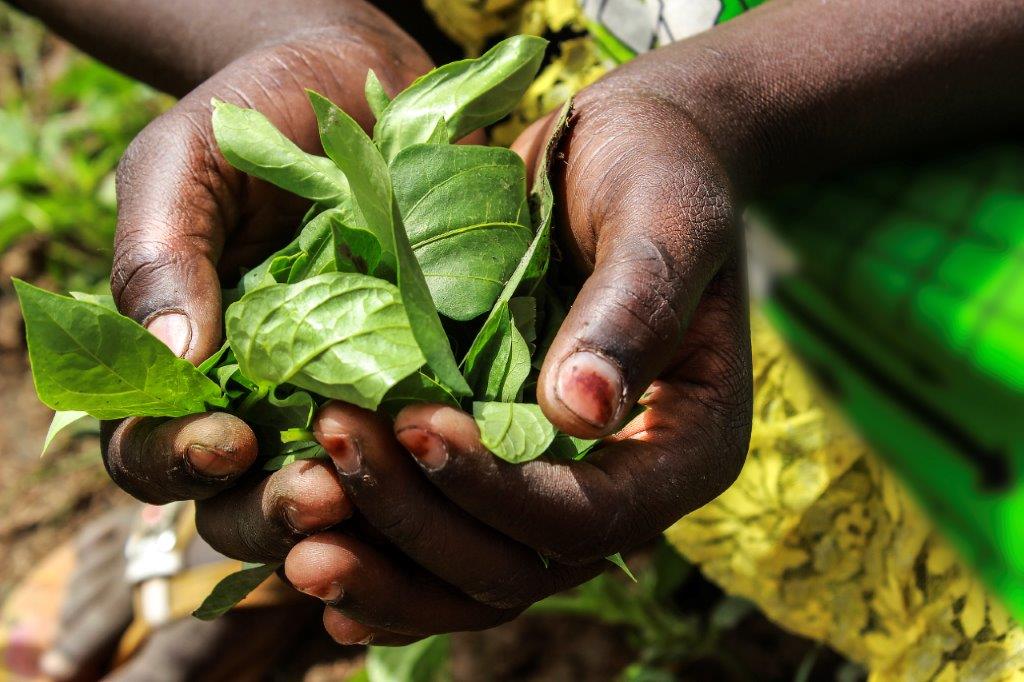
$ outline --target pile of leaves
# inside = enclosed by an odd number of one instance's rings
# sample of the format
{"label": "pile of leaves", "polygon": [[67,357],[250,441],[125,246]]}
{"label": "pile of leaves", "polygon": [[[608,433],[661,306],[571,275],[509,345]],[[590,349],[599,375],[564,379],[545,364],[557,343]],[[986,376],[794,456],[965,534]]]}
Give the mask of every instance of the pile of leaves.
{"label": "pile of leaves", "polygon": [[[225,291],[225,344],[198,368],[178,357],[136,322],[118,314],[109,298],[74,293],[68,298],[16,281],[25,321],[35,386],[42,401],[57,411],[49,439],[62,427],[85,415],[108,421],[132,416],[177,417],[214,409],[235,413],[262,432],[262,467],[273,471],[297,460],[326,457],[310,430],[316,410],[330,398],[393,414],[411,403],[443,403],[473,411],[485,447],[507,462],[521,463],[543,456],[582,458],[596,443],[559,434],[535,402],[536,377],[547,348],[564,317],[565,301],[545,279],[551,252],[552,193],[547,163],[570,111],[567,104],[528,193],[525,162],[509,149],[454,143],[509,114],[539,69],[547,42],[520,35],[500,43],[480,58],[453,63],[432,71],[390,100],[372,71],[368,75],[365,94],[376,119],[372,137],[334,103],[310,91],[325,157],[304,153],[258,112],[215,100],[212,126],[222,153],[234,167],[314,202],[293,241],[242,277],[236,289]],[[229,578],[198,613],[206,618],[221,613],[277,567],[258,565]]]}

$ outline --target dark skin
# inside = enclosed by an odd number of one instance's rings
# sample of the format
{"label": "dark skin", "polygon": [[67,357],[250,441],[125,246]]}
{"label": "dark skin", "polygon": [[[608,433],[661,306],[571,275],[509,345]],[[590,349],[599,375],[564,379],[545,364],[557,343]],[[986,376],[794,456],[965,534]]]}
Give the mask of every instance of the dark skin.
{"label": "dark skin", "polygon": [[[751,397],[749,337],[736,216],[741,206],[783,181],[925,146],[998,134],[1024,114],[1024,1],[942,0],[909,5],[878,0],[775,0],[724,25],[638,59],[581,92],[555,174],[561,241],[586,281],[545,362],[537,394],[547,417],[562,430],[581,437],[611,436],[593,458],[573,464],[541,460],[522,466],[507,465],[484,451],[470,416],[438,405],[409,407],[393,422],[350,406],[331,404],[318,417],[317,432],[335,464],[300,463],[262,480],[254,475],[238,480],[255,457],[256,441],[240,421],[223,414],[162,423],[130,419],[111,431],[105,457],[115,480],[141,499],[200,498],[199,528],[215,548],[241,559],[286,561],[286,574],[297,588],[329,601],[324,624],[339,642],[403,643],[438,632],[485,628],[513,617],[539,598],[582,582],[605,568],[604,556],[639,545],[725,489],[741,468],[749,434]],[[301,87],[318,88],[368,125],[361,93],[366,67],[376,68],[392,91],[400,87],[430,62],[394,25],[362,4],[337,1],[342,18],[313,55],[305,53],[310,27],[264,39],[254,51],[218,46],[209,79],[171,113],[145,131],[125,159],[119,181],[121,209],[113,289],[121,307],[195,362],[218,347],[220,330],[218,279],[260,255],[294,224],[301,207],[227,167],[210,140],[207,100],[214,95],[259,108],[304,148],[316,149],[315,130]],[[550,126],[548,119],[528,130],[515,147],[532,164]],[[624,417],[641,395],[649,410],[620,431]],[[185,45],[205,45],[204,27],[189,23]],[[354,523],[326,533],[351,512],[360,511]],[[345,19],[378,16],[372,29]],[[552,559],[545,569],[536,552]]]}

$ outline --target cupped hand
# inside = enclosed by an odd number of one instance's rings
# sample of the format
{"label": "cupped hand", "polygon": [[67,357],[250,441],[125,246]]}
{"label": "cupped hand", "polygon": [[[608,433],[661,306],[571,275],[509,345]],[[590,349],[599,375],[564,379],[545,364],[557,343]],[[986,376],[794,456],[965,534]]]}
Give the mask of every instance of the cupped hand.
{"label": "cupped hand", "polygon": [[[197,363],[220,347],[222,327],[221,286],[230,286],[242,267],[255,265],[290,239],[308,207],[299,199],[231,168],[219,152],[211,128],[212,97],[260,110],[288,137],[309,152],[320,152],[317,126],[304,89],[315,89],[339,104],[367,128],[373,122],[362,92],[368,69],[373,69],[392,95],[433,66],[421,48],[381,14],[368,6],[348,24],[299,31],[235,59],[144,130],[130,146],[120,166],[117,181],[119,212],[111,288],[120,310],[141,323],[179,355]],[[232,415],[214,413],[167,420],[133,418],[104,425],[104,460],[113,480],[138,499],[156,504],[182,499],[206,500],[198,508],[200,528],[218,550],[241,559],[279,558],[305,533],[329,527],[348,515],[351,510],[331,465],[303,461],[268,476],[257,473],[237,482],[257,458],[257,439],[246,424]]]}
{"label": "cupped hand", "polygon": [[[284,568],[294,586],[327,602],[325,627],[341,643],[399,644],[440,632],[485,628],[510,619],[536,600],[583,582],[609,566],[604,557],[638,546],[724,490],[740,471],[748,443],[751,414],[751,375],[747,306],[729,178],[714,149],[688,114],[623,83],[613,75],[579,95],[567,134],[559,146],[555,175],[561,244],[587,278],[543,364],[537,394],[545,413],[556,426],[574,436],[606,439],[585,461],[572,462],[543,458],[520,466],[503,462],[483,448],[473,417],[448,406],[409,406],[394,421],[338,402],[323,409],[315,427],[361,520],[382,537],[373,543],[335,532],[316,534],[292,548]],[[553,124],[550,118],[526,132],[515,147],[533,164]],[[622,423],[638,400],[647,409],[627,424]]]}

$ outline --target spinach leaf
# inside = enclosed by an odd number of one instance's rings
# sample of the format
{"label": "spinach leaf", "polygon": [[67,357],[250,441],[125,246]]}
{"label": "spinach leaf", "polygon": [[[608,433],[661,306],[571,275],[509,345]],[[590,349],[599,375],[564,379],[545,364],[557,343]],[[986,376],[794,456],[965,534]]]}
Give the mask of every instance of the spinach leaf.
{"label": "spinach leaf", "polygon": [[424,403],[435,403],[446,404],[457,407],[459,406],[458,398],[449,390],[435,379],[423,371],[419,371],[402,380],[387,393],[382,401],[381,406],[387,412],[394,415],[403,408],[411,404]]}
{"label": "spinach leaf", "polygon": [[342,400],[369,409],[375,409],[386,392],[396,383],[423,365],[424,358],[418,347],[397,287],[378,279],[354,273],[330,273],[290,285],[278,284],[256,289],[228,308],[225,317],[227,336],[244,375],[261,385],[272,387],[287,383],[328,397]]}
{"label": "spinach leaf", "polygon": [[622,570],[634,583],[638,582],[635,576],[629,568],[620,552],[606,557],[606,560],[613,564]]}
{"label": "spinach leaf", "polygon": [[555,438],[550,447],[547,453],[558,459],[573,460],[581,460],[601,441],[598,439],[585,439],[579,438],[562,433],[558,433]]}
{"label": "spinach leaf", "polygon": [[374,71],[372,69],[368,71],[364,89],[367,102],[376,119],[380,119],[390,104],[391,100],[385,91]]}
{"label": "spinach leaf", "polygon": [[268,284],[294,282],[336,270],[333,234],[333,227],[338,224],[348,224],[354,213],[350,208],[337,207],[323,211],[308,221],[294,240],[244,275],[232,295],[224,297],[230,302],[240,299],[242,295]]}
{"label": "spinach leaf", "polygon": [[422,272],[411,247],[393,196],[391,180],[386,163],[370,139],[354,120],[334,104],[315,93],[309,93],[319,124],[324,149],[350,180],[356,201],[366,220],[366,224],[379,240],[385,252],[395,254],[397,263],[397,282],[417,342],[429,365],[440,381],[458,395],[470,395],[470,390],[459,370]]}
{"label": "spinach leaf", "polygon": [[213,126],[214,134],[221,152],[231,165],[248,174],[274,184],[292,193],[328,206],[346,205],[351,199],[349,185],[344,175],[329,159],[304,152],[283,134],[260,112],[243,108],[214,99]]}
{"label": "spinach leaf", "polygon": [[473,408],[474,419],[481,433],[481,443],[496,456],[511,463],[522,463],[533,460],[544,454],[555,437],[556,431],[554,427],[546,418],[538,405],[532,404],[492,402],[475,402]]}
{"label": "spinach leaf", "polygon": [[449,637],[445,635],[434,636],[402,647],[370,647],[367,657],[366,670],[369,682],[441,682],[448,679],[447,671],[450,645]]}
{"label": "spinach leaf", "polygon": [[342,272],[358,272],[373,275],[391,282],[395,281],[394,263],[382,263],[384,254],[380,242],[375,235],[368,230],[352,227],[338,220],[332,222],[334,253],[336,269]]}
{"label": "spinach leaf", "polygon": [[507,303],[502,303],[496,314],[487,319],[488,328],[481,331],[481,337],[487,339],[485,344],[471,348],[465,362],[465,373],[474,391],[474,397],[484,401],[514,402],[531,370],[529,346],[517,326]]}
{"label": "spinach leaf", "polygon": [[157,416],[176,417],[205,411],[209,406],[224,407],[226,402],[219,388],[187,361],[179,358],[139,324],[103,306],[57,295],[14,279],[25,322],[29,351],[37,393],[43,402],[56,411],[83,411],[99,419],[118,419],[130,416]]}
{"label": "spinach leaf", "polygon": [[498,121],[513,110],[538,72],[548,41],[532,36],[517,36],[503,41],[479,58],[460,61],[443,66],[423,76],[394,98],[377,122],[373,136],[389,164],[406,147],[427,141],[441,118],[446,122],[449,142],[454,142],[474,131]]}
{"label": "spinach leaf", "polygon": [[112,295],[108,294],[92,294],[74,291],[70,291],[69,295],[76,300],[97,304],[107,308],[116,312],[117,308]]}
{"label": "spinach leaf", "polygon": [[281,565],[280,563],[268,564],[258,564],[244,563],[242,570],[227,576],[216,585],[211,593],[192,614],[196,618],[207,621],[215,619],[226,613],[239,603],[277,570]]}
{"label": "spinach leaf", "polygon": [[525,167],[520,157],[509,149],[458,145],[415,145],[403,151],[390,166],[395,196],[413,249],[420,264],[438,311],[455,320],[466,321],[490,310],[529,244],[532,234],[526,188]]}
{"label": "spinach leaf", "polygon": [[200,373],[207,374],[216,366],[229,350],[229,347],[226,341],[225,341],[218,350],[200,364],[197,368]]}
{"label": "spinach leaf", "polygon": [[81,420],[89,416],[88,413],[81,411],[57,411],[53,418],[46,434],[40,455],[42,456],[46,453],[56,436],[63,431]]}
{"label": "spinach leaf", "polygon": [[297,461],[302,461],[316,459],[327,459],[328,456],[324,448],[317,443],[304,442],[292,444],[298,446],[284,453],[267,460],[264,464],[263,471],[276,471]]}
{"label": "spinach leaf", "polygon": [[243,416],[245,420],[255,424],[281,430],[292,428],[300,428],[305,429],[309,427],[317,407],[316,402],[310,394],[304,391],[298,391],[282,398],[278,398],[275,391],[271,390],[264,399],[257,402],[246,410]]}

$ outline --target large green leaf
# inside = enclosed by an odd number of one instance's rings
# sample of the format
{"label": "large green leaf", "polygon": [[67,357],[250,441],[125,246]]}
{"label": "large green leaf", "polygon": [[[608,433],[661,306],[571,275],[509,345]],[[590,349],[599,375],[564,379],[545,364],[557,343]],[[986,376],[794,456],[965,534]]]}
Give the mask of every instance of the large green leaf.
{"label": "large green leaf", "polygon": [[461,321],[469,320],[489,311],[530,243],[532,233],[526,189],[526,170],[520,157],[508,149],[461,145],[424,145],[412,146],[401,153],[391,165],[394,192],[411,244],[422,269],[437,309],[446,316]]}
{"label": "large green leaf", "polygon": [[370,409],[376,408],[384,394],[396,383],[423,365],[424,360],[412,332],[398,289],[385,281],[354,273],[329,273],[294,284],[275,284],[255,290],[227,308],[225,319],[228,339],[245,376],[263,385],[274,386],[288,383],[324,396],[342,400]]}
{"label": "large green leaf", "polygon": [[368,227],[379,238],[385,253],[395,253],[397,264],[397,282],[417,342],[437,378],[458,395],[470,395],[470,390],[459,370],[421,269],[412,250],[393,197],[391,180],[387,165],[372,141],[355,121],[330,101],[314,93],[309,94],[319,122],[321,139],[326,152],[350,180],[354,196]]}
{"label": "large green leaf", "polygon": [[532,36],[516,36],[503,41],[479,58],[450,63],[426,74],[393,99],[376,124],[374,137],[388,163],[407,147],[430,140],[440,121],[446,122],[447,141],[452,142],[501,119],[513,110],[535,77],[544,55],[548,41]]}
{"label": "large green leaf", "polygon": [[188,362],[175,356],[172,351],[136,322],[103,306],[56,295],[15,279],[14,283],[21,303],[36,388],[40,399],[55,411],[84,411],[96,418],[109,420],[135,416],[176,417],[205,411],[210,406],[222,406],[226,404],[219,387]]}
{"label": "large green leaf", "polygon": [[556,432],[554,427],[546,418],[538,405],[530,404],[495,402],[475,402],[473,408],[474,419],[481,433],[481,443],[496,456],[511,463],[522,463],[536,459],[544,453],[555,438]]}
{"label": "large green leaf", "polygon": [[310,199],[326,206],[336,206],[349,202],[350,192],[346,177],[329,159],[304,152],[283,134],[260,112],[240,107],[214,99],[213,130],[222,154],[235,168],[276,185],[296,195]]}

